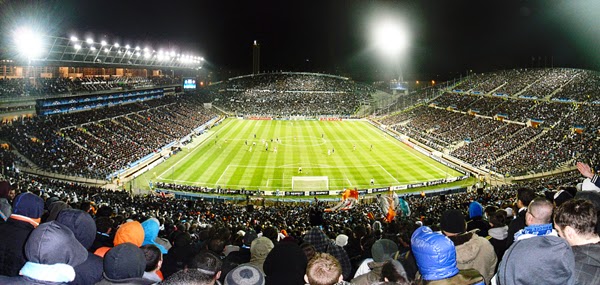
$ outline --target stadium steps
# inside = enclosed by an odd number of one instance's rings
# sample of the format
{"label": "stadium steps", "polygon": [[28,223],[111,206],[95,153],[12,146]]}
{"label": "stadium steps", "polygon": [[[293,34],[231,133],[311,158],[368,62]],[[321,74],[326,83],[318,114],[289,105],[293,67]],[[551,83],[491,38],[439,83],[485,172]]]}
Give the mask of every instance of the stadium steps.
{"label": "stadium steps", "polygon": [[562,88],[572,82],[576,77],[580,76],[581,73],[577,73],[570,79],[562,85],[556,89],[544,98],[548,100],[549,100],[556,94],[561,91],[562,91]]}
{"label": "stadium steps", "polygon": [[522,149],[531,143],[535,141],[549,131],[548,129],[544,129],[541,133],[535,136],[534,137],[518,147],[502,155],[495,160],[494,160],[493,164],[495,164],[500,161],[510,156],[516,152]]}
{"label": "stadium steps", "polygon": [[504,83],[493,89],[485,94],[486,96],[490,96],[493,95],[494,92],[500,89],[506,85],[508,84],[508,82],[504,82]]}

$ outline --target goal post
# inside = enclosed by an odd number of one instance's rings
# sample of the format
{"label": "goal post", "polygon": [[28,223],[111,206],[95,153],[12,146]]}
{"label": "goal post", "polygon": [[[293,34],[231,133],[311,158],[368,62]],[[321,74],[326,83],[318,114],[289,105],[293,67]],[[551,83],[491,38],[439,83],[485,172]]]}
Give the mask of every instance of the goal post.
{"label": "goal post", "polygon": [[292,176],[292,191],[310,191],[329,190],[329,181],[328,176]]}

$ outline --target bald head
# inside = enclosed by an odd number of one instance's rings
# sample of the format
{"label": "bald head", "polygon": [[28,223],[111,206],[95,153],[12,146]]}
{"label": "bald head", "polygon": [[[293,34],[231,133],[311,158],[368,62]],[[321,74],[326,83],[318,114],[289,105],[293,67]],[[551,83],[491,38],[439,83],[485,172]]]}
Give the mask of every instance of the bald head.
{"label": "bald head", "polygon": [[527,209],[529,216],[526,220],[527,225],[536,225],[547,224],[551,223],[552,216],[553,210],[553,204],[545,198],[539,197],[532,200]]}

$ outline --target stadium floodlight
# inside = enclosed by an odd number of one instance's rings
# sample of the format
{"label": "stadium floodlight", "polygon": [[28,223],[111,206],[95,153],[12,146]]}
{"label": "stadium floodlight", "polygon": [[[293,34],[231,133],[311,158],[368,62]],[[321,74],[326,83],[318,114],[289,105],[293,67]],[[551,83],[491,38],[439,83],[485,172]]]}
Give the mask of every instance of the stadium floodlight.
{"label": "stadium floodlight", "polygon": [[142,50],[146,53],[148,53],[149,52],[149,48],[147,47],[146,47]]}
{"label": "stadium floodlight", "polygon": [[96,49],[97,48],[93,46],[89,49],[92,51],[95,51]]}
{"label": "stadium floodlight", "polygon": [[103,46],[107,45],[107,42],[104,40],[101,41],[101,46]]}
{"label": "stadium floodlight", "polygon": [[205,60],[204,57],[201,57],[200,60],[203,61]]}
{"label": "stadium floodlight", "polygon": [[39,34],[25,27],[15,30],[14,35],[14,42],[19,53],[24,56],[30,60],[39,58],[44,52],[43,41],[42,35]]}
{"label": "stadium floodlight", "polygon": [[138,57],[142,54],[139,52],[137,52],[135,53],[136,57]]}
{"label": "stadium floodlight", "polygon": [[173,49],[170,53],[170,56],[173,57],[177,54],[176,53]]}
{"label": "stadium floodlight", "polygon": [[87,38],[86,41],[87,44],[93,44],[94,42],[92,38]]}
{"label": "stadium floodlight", "polygon": [[72,36],[71,35],[70,40],[74,42],[78,41],[78,38],[76,36]]}
{"label": "stadium floodlight", "polygon": [[83,47],[79,44],[75,44],[74,46],[75,50],[79,50]]}
{"label": "stadium floodlight", "polygon": [[388,56],[398,56],[407,48],[408,44],[408,35],[405,29],[402,24],[398,21],[392,19],[388,19],[384,18],[377,22],[374,26],[373,36],[374,36],[373,40],[377,48],[383,52]]}
{"label": "stadium floodlight", "polygon": [[140,49],[139,45],[138,47],[137,45],[135,48],[136,51],[139,51]]}
{"label": "stadium floodlight", "polygon": [[109,49],[108,48],[104,48],[104,52],[107,53],[109,52]]}
{"label": "stadium floodlight", "polygon": [[130,49],[130,45],[128,43],[125,47],[126,49]]}
{"label": "stadium floodlight", "polygon": [[114,46],[118,48],[120,47],[119,43],[115,43]]}

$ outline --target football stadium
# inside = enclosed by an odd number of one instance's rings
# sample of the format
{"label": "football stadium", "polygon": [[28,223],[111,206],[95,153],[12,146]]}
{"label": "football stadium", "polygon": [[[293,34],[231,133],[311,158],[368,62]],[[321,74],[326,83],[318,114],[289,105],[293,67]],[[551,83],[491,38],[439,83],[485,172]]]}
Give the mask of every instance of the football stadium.
{"label": "football stadium", "polygon": [[[444,12],[433,11],[427,1],[368,1],[346,5],[275,3],[238,3],[235,9],[228,4],[204,3],[202,10],[186,9],[152,1],[148,6],[111,1],[82,3],[70,1],[1,1],[0,80],[0,284],[562,284],[599,284],[600,278],[600,234],[600,157],[600,58],[592,52],[599,41],[564,11],[581,11],[580,19],[599,24],[599,4],[576,0],[569,4],[526,0],[521,3],[438,3]],[[488,18],[479,26],[466,19],[475,12]],[[135,15],[155,15],[161,20],[143,20]],[[106,21],[106,13],[115,13],[114,21]],[[133,16],[137,25],[124,24]],[[110,8],[123,4],[118,13]]]}

